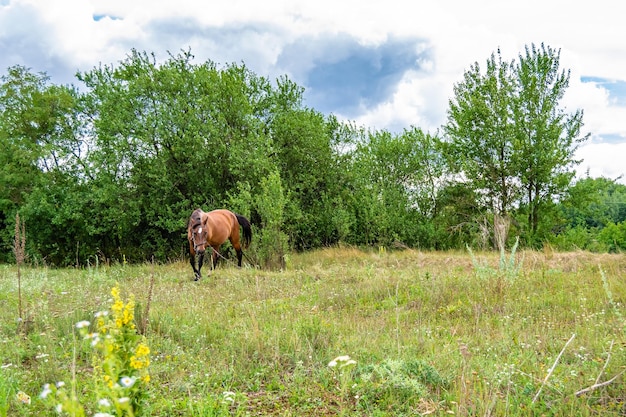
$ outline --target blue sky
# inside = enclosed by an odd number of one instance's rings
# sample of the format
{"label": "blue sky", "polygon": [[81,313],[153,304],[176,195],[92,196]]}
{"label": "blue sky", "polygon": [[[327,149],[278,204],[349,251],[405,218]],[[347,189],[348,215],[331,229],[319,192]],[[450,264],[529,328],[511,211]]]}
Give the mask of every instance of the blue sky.
{"label": "blue sky", "polygon": [[591,133],[591,139],[579,148],[578,157],[584,161],[577,169],[578,173],[615,178],[626,173],[626,44],[626,26],[613,1],[603,0],[573,4],[562,0],[517,2],[448,0],[407,2],[403,0],[369,1],[357,0],[277,1],[232,0],[227,2],[140,0],[0,0],[0,73],[17,64],[48,73],[54,83],[77,83],[73,74],[104,64],[115,64],[124,59],[132,48],[156,54],[157,59],[166,60],[169,52],[191,49],[199,63],[208,59],[219,64],[242,63],[259,75],[272,79],[285,74],[305,88],[306,105],[369,128],[400,131],[413,125],[434,133],[445,122],[448,100],[453,96],[453,87],[475,61],[482,65],[498,47],[506,60],[515,59],[527,45],[544,43],[561,51],[561,68],[571,70],[570,86],[562,102],[566,111],[584,110],[585,132]]}

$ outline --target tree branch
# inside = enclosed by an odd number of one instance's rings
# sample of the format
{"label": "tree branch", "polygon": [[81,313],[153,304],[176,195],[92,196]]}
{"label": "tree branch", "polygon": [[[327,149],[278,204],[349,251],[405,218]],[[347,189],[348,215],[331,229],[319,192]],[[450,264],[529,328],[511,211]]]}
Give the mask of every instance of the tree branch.
{"label": "tree branch", "polygon": [[563,348],[557,357],[554,363],[551,368],[550,368],[539,389],[535,395],[531,403],[535,403],[547,381],[552,374],[555,369],[557,364],[568,345],[571,343],[575,336],[575,334],[573,334],[564,346]]}
{"label": "tree branch", "polygon": [[594,390],[608,385],[615,381],[618,377],[622,375],[626,370],[624,370],[609,380],[602,383],[599,383],[601,377],[606,369],[611,358],[612,349],[614,345],[614,341],[612,340],[606,360],[602,369],[596,379],[595,383],[591,386],[587,388],[580,390],[575,393],[576,396],[581,396],[581,395]]}
{"label": "tree branch", "polygon": [[611,379],[601,383],[597,383],[587,388],[581,390],[575,393],[576,396],[580,396],[583,394],[594,390],[608,385],[615,381],[616,379],[626,372],[626,370],[622,370],[622,371],[612,378]]}

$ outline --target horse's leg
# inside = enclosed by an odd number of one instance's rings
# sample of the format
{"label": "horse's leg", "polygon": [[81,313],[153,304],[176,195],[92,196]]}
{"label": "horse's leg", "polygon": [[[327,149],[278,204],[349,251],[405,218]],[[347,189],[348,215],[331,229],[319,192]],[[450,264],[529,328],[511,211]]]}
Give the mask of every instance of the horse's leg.
{"label": "horse's leg", "polygon": [[217,247],[213,247],[212,252],[212,268],[213,270],[216,269],[217,265],[219,252],[218,253],[219,247],[219,246]]}
{"label": "horse's leg", "polygon": [[238,235],[236,240],[232,236],[230,240],[231,242],[231,246],[235,249],[237,256],[238,263],[238,267],[242,267],[242,250],[241,245],[238,241]]}
{"label": "horse's leg", "polygon": [[238,267],[241,267],[242,265],[242,249],[240,248],[236,250],[237,257],[238,261]]}
{"label": "horse's leg", "polygon": [[196,278],[195,280],[197,281],[198,280],[201,278],[201,269],[203,264],[204,252],[198,254],[198,266]]}
{"label": "horse's leg", "polygon": [[200,273],[199,269],[196,268],[196,255],[194,251],[190,249],[190,264],[193,270],[194,274],[194,280],[196,280],[197,281],[200,277]]}

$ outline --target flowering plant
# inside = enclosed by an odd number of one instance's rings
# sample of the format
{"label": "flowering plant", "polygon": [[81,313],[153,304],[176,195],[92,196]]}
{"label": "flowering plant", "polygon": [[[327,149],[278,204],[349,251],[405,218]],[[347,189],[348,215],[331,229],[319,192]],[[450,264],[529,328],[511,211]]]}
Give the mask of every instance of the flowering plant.
{"label": "flowering plant", "polygon": [[[77,322],[76,327],[84,341],[90,345],[93,353],[92,358],[94,389],[98,399],[95,416],[101,417],[110,416],[132,416],[139,415],[145,398],[147,385],[151,380],[148,372],[150,350],[143,336],[138,335],[134,323],[134,295],[130,295],[129,299],[125,304],[120,295],[119,288],[117,284],[111,291],[112,298],[111,314],[107,310],[95,313],[95,332],[90,332],[91,323],[87,321]],[[77,416],[84,415],[84,411],[74,393],[68,397],[61,382],[55,385],[46,384],[40,396],[45,399],[54,397],[54,405],[57,412],[70,412]]]}
{"label": "flowering plant", "polygon": [[346,395],[351,377],[351,369],[358,363],[347,355],[343,355],[337,357],[329,362],[328,365],[331,369],[336,369],[339,377],[340,389],[342,396]]}

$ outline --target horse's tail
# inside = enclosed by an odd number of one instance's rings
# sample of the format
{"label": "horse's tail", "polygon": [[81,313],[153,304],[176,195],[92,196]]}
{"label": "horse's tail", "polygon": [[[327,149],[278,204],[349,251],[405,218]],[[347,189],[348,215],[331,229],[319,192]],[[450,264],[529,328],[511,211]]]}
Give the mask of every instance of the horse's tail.
{"label": "horse's tail", "polygon": [[248,248],[251,242],[252,238],[252,233],[251,224],[249,220],[245,217],[241,215],[237,214],[235,214],[238,222],[241,226],[243,230],[243,244],[244,248]]}

